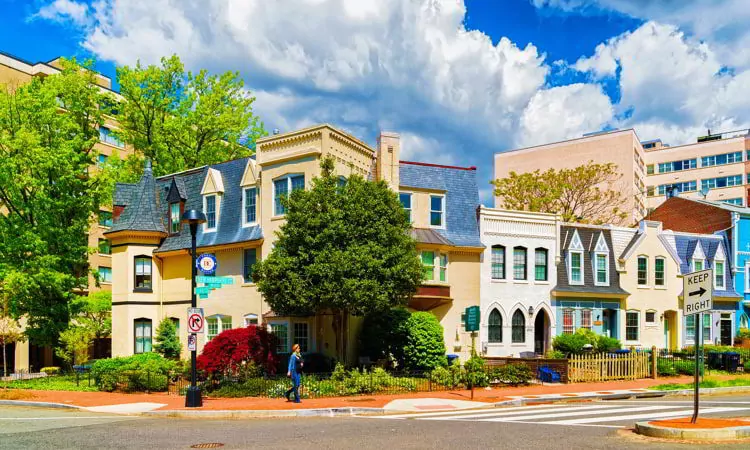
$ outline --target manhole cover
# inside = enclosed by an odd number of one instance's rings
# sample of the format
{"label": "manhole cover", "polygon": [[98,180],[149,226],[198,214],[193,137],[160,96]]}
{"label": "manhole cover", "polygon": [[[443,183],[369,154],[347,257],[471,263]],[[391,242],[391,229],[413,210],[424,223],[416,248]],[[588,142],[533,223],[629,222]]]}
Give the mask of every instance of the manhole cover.
{"label": "manhole cover", "polygon": [[198,449],[207,449],[223,447],[225,445],[222,443],[199,443],[201,444],[196,444],[191,446],[191,448]]}

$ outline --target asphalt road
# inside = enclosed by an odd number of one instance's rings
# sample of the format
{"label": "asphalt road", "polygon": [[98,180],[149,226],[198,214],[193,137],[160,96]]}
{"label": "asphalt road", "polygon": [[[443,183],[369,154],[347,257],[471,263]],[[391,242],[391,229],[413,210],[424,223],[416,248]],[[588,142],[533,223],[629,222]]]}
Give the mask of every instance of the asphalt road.
{"label": "asphalt road", "polygon": [[[449,448],[474,449],[500,448],[517,449],[639,449],[694,448],[694,446],[647,442],[637,438],[627,438],[618,434],[618,428],[632,426],[632,419],[610,420],[606,418],[674,411],[689,409],[692,400],[672,397],[663,399],[599,402],[587,404],[539,405],[531,409],[498,411],[499,415],[457,420],[448,415],[438,420],[423,420],[431,416],[386,419],[381,417],[301,418],[290,419],[198,420],[117,416],[68,410],[0,406],[0,449],[119,449],[126,448],[149,449],[185,449],[197,444],[220,443],[226,448],[281,449],[319,448],[332,449],[426,449]],[[724,412],[707,413],[706,416],[750,416],[750,396],[704,398],[703,406],[707,409],[732,409]],[[700,448],[748,448],[748,443],[735,445],[705,446]]]}

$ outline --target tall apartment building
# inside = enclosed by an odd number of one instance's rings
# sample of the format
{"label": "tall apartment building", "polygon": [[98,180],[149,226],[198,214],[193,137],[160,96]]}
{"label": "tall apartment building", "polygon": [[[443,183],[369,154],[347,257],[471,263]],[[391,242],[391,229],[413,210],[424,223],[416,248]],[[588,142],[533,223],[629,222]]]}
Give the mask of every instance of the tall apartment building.
{"label": "tall apartment building", "polygon": [[[98,286],[90,273],[87,288],[89,292],[99,290],[111,290],[112,274],[111,248],[104,234],[112,226],[112,213],[110,207],[103,207],[97,216],[93,218],[88,237],[88,246],[100,250],[89,255],[89,264],[92,269],[99,270],[100,282]],[[15,89],[37,77],[42,78],[60,73],[62,68],[60,57],[49,61],[33,63],[5,53],[0,52],[0,89]],[[37,370],[44,366],[52,365],[52,349],[40,347],[24,342],[12,346],[8,352],[10,356],[9,369],[17,371],[22,370]],[[114,117],[106,117],[106,124],[99,129],[100,139],[95,148],[98,153],[97,165],[105,164],[109,158],[116,154],[120,159],[127,157],[132,150],[128,148],[112,134],[112,130],[117,128],[117,123]],[[112,90],[112,79],[100,74],[96,74],[96,84],[102,89],[110,92],[117,97],[117,93]]]}
{"label": "tall apartment building", "polygon": [[[634,130],[629,129],[588,135],[577,139],[496,153],[494,159],[494,178],[506,178],[511,172],[522,173],[552,169],[574,168],[590,161],[603,164],[611,162],[616,164],[622,176],[611,188],[618,190],[624,194],[627,203],[622,208],[630,214],[624,219],[622,225],[635,223],[646,214],[646,154]],[[496,196],[494,205],[501,209],[502,203]]]}
{"label": "tall apartment building", "polygon": [[[626,209],[633,214],[622,224],[632,224],[660,205],[671,194],[725,202],[742,206],[747,205],[749,163],[750,137],[747,130],[706,135],[698,138],[696,143],[672,147],[657,140],[640,142],[634,129],[626,129],[587,135],[580,138],[549,144],[497,153],[494,160],[494,174],[496,178],[506,177],[512,171],[519,173],[556,168],[570,168],[592,161],[596,163],[615,163],[622,175],[620,189],[626,196]],[[500,206],[500,199],[495,198],[496,205]]]}
{"label": "tall apartment building", "polygon": [[[90,267],[99,271],[101,283],[97,286],[93,275],[89,275],[88,290],[92,291],[101,290],[111,290],[112,273],[111,254],[111,249],[103,234],[112,224],[112,215],[110,207],[104,207],[92,224],[88,238],[89,247],[98,248],[98,252],[92,253],[89,258]],[[35,77],[42,78],[60,73],[62,67],[60,57],[46,62],[33,63],[5,53],[0,52],[0,88],[12,89],[29,82]],[[112,134],[112,130],[117,128],[117,123],[114,117],[107,117],[105,126],[99,129],[100,139],[95,148],[99,155],[97,165],[105,164],[107,159],[115,155],[121,159],[126,157],[133,151],[128,148]],[[98,86],[118,97],[116,92],[112,91],[112,81],[109,77],[96,73],[96,82]]]}

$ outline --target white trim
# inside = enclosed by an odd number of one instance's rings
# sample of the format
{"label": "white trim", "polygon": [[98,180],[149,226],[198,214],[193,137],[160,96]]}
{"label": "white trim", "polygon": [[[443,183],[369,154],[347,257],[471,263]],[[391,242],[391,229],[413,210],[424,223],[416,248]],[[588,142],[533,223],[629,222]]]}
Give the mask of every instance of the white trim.
{"label": "white trim", "polygon": [[[429,212],[428,223],[430,228],[439,229],[446,229],[446,194],[430,193],[429,196]],[[441,225],[437,226],[431,224],[432,208],[432,197],[437,197],[441,198],[441,208],[443,208],[439,211],[441,214]],[[433,212],[438,212],[437,210]]]}
{"label": "white trim", "polygon": [[[203,233],[214,232],[217,230],[219,222],[220,215],[220,196],[217,192],[212,194],[208,194],[203,196],[203,211],[207,219],[203,226]],[[215,227],[209,228],[208,224],[207,199],[210,197],[215,197],[215,217],[216,215],[215,223]]]}
{"label": "white trim", "polygon": [[413,223],[414,222],[413,217],[413,192],[409,191],[399,190],[398,195],[399,193],[399,202],[401,203],[400,198],[401,194],[408,195],[409,197],[409,208],[404,208],[402,203],[402,209],[406,210],[404,211],[409,211],[409,223]]}
{"label": "white trim", "polygon": [[[243,323],[245,327],[249,326],[250,325],[260,325],[259,315],[252,313],[248,313],[243,316]],[[256,322],[257,323],[253,324],[248,323],[248,319],[252,320],[253,319],[256,321]]]}
{"label": "white trim", "polygon": [[[583,251],[575,250],[568,250],[567,255],[568,281],[570,285],[584,285],[584,272]],[[572,277],[572,273],[573,269],[572,264],[572,255],[577,253],[580,257],[580,264],[578,268],[580,272],[580,281],[575,281]]]}
{"label": "white trim", "polygon": [[[660,289],[666,289],[667,285],[667,272],[666,257],[661,255],[657,255],[659,256],[654,257],[653,274],[653,282],[655,288]],[[659,285],[656,282],[657,277],[656,276],[656,260],[663,260],[664,264],[663,265],[663,284]]]}
{"label": "white trim", "polygon": [[[636,262],[636,281],[638,287],[649,287],[649,257],[646,255],[640,254],[642,255],[637,255]],[[641,258],[644,258],[646,261],[646,266],[645,271],[646,275],[646,279],[645,283],[641,283],[639,277],[638,273],[640,270],[638,266]]]}
{"label": "white trim", "polygon": [[298,173],[288,173],[275,178],[271,180],[272,186],[273,187],[271,200],[272,202],[272,217],[282,217],[286,215],[286,212],[281,213],[277,213],[276,208],[276,181],[286,180],[287,186],[287,190],[286,194],[287,198],[291,195],[292,191],[292,184],[291,179],[299,176],[303,177],[304,185],[304,189],[306,189],[308,180],[304,172]]}
{"label": "white trim", "polygon": [[[257,225],[258,221],[258,209],[259,189],[255,186],[242,186],[241,189],[242,202],[241,217],[241,223],[243,228],[252,226]],[[256,220],[252,222],[246,222],[246,190],[250,189],[255,189],[255,216]]]}
{"label": "white trim", "polygon": [[[726,261],[722,259],[714,260],[714,279],[713,281],[714,289],[719,290],[726,290]],[[716,270],[716,264],[722,264],[722,269],[720,273]],[[716,282],[719,276],[721,277],[722,284],[721,288]]]}
{"label": "white trim", "polygon": [[[624,333],[623,337],[625,342],[635,343],[640,341],[641,333],[641,310],[625,310],[625,316]],[[627,315],[631,313],[636,313],[638,318],[637,323],[636,329],[638,334],[636,339],[632,340],[627,338],[627,328],[628,330]]]}
{"label": "white trim", "polygon": [[[594,286],[609,286],[610,284],[609,252],[598,251],[594,253],[594,257],[592,263],[594,271]],[[605,260],[604,264],[605,268],[605,282],[598,282],[598,256],[604,256]]]}

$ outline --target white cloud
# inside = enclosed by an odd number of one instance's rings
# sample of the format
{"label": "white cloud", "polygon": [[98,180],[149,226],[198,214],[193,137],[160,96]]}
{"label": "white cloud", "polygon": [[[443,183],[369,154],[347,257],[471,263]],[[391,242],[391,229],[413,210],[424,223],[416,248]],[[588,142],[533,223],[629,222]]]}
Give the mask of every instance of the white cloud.
{"label": "white cloud", "polygon": [[659,137],[674,144],[692,141],[698,132],[703,135],[707,129],[724,130],[749,125],[750,98],[742,94],[750,88],[750,72],[744,71],[734,74],[723,70],[716,52],[713,47],[693,37],[688,36],[674,26],[648,22],[634,31],[618,36],[597,47],[594,55],[588,58],[582,58],[573,66],[577,69],[590,72],[596,78],[611,77],[619,67],[620,100],[616,108],[622,118],[618,124],[622,126],[634,126],[641,138]]}
{"label": "white cloud", "polygon": [[[522,133],[519,137],[519,146],[523,147],[558,141],[579,136],[586,132],[597,131],[603,128],[613,117],[613,109],[609,98],[598,85],[580,83],[538,91],[532,99],[523,114],[521,120]],[[558,123],[557,127],[550,127],[551,123]]]}
{"label": "white cloud", "polygon": [[87,4],[78,2],[74,0],[56,0],[40,8],[38,12],[32,17],[36,17],[57,22],[71,21],[75,24],[81,26],[89,24],[89,9]]}

